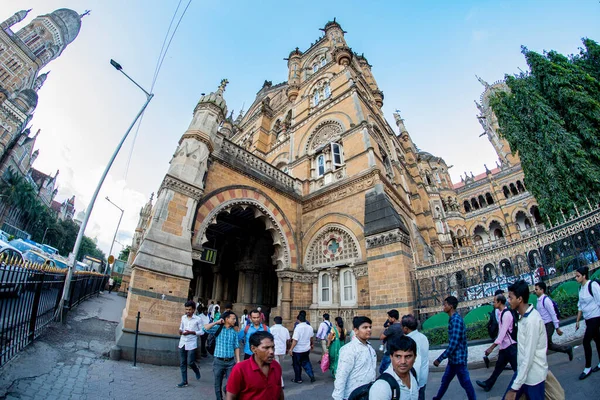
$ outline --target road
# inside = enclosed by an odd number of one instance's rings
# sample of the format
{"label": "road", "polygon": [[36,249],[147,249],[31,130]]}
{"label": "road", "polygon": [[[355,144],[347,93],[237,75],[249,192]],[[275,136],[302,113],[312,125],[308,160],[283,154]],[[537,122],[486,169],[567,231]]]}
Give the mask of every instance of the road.
{"label": "road", "polygon": [[[145,399],[214,399],[211,359],[200,359],[201,381],[195,381],[190,370],[190,386],[180,389],[175,386],[180,381],[179,368],[139,364],[135,369],[129,361],[112,361],[103,355],[114,343],[114,331],[125,303],[123,297],[106,293],[84,302],[69,315],[69,323],[65,325],[51,323],[47,333],[0,371],[0,398],[13,399]],[[596,390],[600,382],[600,372],[583,381],[577,379],[583,367],[583,350],[579,346],[575,351],[575,360],[570,362],[565,354],[550,354],[549,359],[550,367],[565,389],[567,399],[579,398],[598,398]],[[318,370],[315,384],[305,380],[303,384],[290,383],[293,375],[290,358],[283,363],[286,399],[330,399],[333,386],[331,375]],[[501,399],[511,376],[511,371],[505,371],[498,380],[493,390],[487,394],[477,387],[476,392],[479,399]],[[443,369],[432,367],[427,388],[427,398],[431,400],[439,386]],[[455,379],[446,395],[445,399],[458,400],[467,398]],[[471,371],[471,381],[487,379],[492,369],[476,369]],[[318,369],[318,356],[313,355],[313,368]]]}

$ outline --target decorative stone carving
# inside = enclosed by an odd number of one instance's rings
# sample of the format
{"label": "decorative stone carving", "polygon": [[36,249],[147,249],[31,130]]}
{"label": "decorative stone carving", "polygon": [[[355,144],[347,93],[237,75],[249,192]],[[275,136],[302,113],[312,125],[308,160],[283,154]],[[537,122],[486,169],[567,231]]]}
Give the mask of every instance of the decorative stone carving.
{"label": "decorative stone carving", "polygon": [[339,123],[332,121],[325,121],[317,126],[313,135],[309,142],[308,146],[310,150],[314,150],[320,147],[329,143],[340,136],[343,131],[343,127]]}
{"label": "decorative stone carving", "polygon": [[203,190],[195,186],[189,184],[173,177],[168,175],[166,175],[163,181],[159,190],[159,193],[166,188],[182,194],[199,201],[203,194]]}
{"label": "decorative stone carving", "polygon": [[321,232],[317,233],[309,245],[304,265],[307,270],[315,271],[320,267],[331,265],[340,265],[353,263],[361,259],[360,247],[356,238],[346,228],[339,225],[327,225]]}
{"label": "decorative stone carving", "polygon": [[374,186],[378,179],[377,171],[369,174],[362,176],[357,179],[346,184],[330,192],[328,192],[308,201],[303,204],[303,212],[307,212],[325,205],[342,199],[365,190]]}
{"label": "decorative stone carving", "polygon": [[368,274],[368,266],[366,265],[362,266],[358,266],[353,268],[353,271],[356,278],[357,278],[369,275]]}
{"label": "decorative stone carving", "polygon": [[216,222],[216,218],[219,213],[227,211],[236,206],[240,206],[244,208],[249,206],[256,208],[255,217],[257,218],[264,217],[265,221],[266,230],[270,232],[273,237],[276,258],[273,263],[281,270],[291,267],[289,245],[288,240],[281,227],[278,221],[264,205],[254,199],[246,198],[240,199],[233,199],[222,203],[216,207],[202,220],[194,241],[194,246],[198,248],[209,239],[206,238],[206,231],[209,225]]}
{"label": "decorative stone carving", "polygon": [[408,235],[407,235],[399,229],[395,229],[393,230],[384,232],[374,235],[367,237],[366,240],[367,249],[372,248],[383,246],[393,243],[400,242],[410,246],[410,239]]}
{"label": "decorative stone carving", "polygon": [[290,279],[293,281],[303,283],[311,283],[319,277],[316,274],[291,270],[278,270],[276,271],[278,278],[283,279]]}

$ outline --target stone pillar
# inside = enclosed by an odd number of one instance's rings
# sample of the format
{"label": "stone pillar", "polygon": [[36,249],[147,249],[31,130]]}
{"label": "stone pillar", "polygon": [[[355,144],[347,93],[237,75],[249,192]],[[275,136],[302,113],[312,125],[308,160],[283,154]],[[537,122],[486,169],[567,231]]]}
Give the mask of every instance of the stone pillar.
{"label": "stone pillar", "polygon": [[253,296],[254,277],[251,271],[245,271],[245,286],[244,291],[243,302],[247,305],[252,303],[253,301],[252,294]]}
{"label": "stone pillar", "polygon": [[258,303],[258,295],[259,289],[260,277],[258,273],[254,272],[253,272],[252,276],[253,280],[252,302],[254,304]]}
{"label": "stone pillar", "polygon": [[332,303],[331,308],[334,309],[339,308],[341,303],[340,300],[340,290],[339,273],[339,269],[335,268],[330,270],[330,275],[332,279]]}
{"label": "stone pillar", "polygon": [[193,120],[180,140],[158,192],[157,200],[150,220],[133,263],[129,294],[121,322],[116,331],[116,341],[123,358],[132,359],[137,312],[141,313],[137,361],[147,363],[173,365],[179,365],[177,349],[178,329],[182,306],[187,299],[192,274],[192,260],[191,231],[198,203],[204,194],[204,185],[208,170],[208,158],[213,149],[220,141],[217,130],[227,113],[226,103],[222,96],[227,82],[223,80],[218,90],[201,98],[194,111]]}
{"label": "stone pillar", "polygon": [[281,312],[283,320],[283,324],[286,325],[292,322],[291,313],[291,304],[292,300],[291,291],[291,285],[292,279],[284,273],[278,273],[279,279],[279,285],[281,285],[282,289],[281,308]]}
{"label": "stone pillar", "polygon": [[224,295],[223,289],[224,287],[222,274],[220,272],[216,272],[215,275],[215,280],[216,284],[215,291],[215,298],[218,302],[219,301],[223,300],[223,293]]}
{"label": "stone pillar", "polygon": [[317,309],[318,307],[318,275],[316,275],[312,277],[312,303],[310,307],[312,309]]}
{"label": "stone pillar", "polygon": [[238,282],[238,286],[236,299],[236,303],[242,303],[243,301],[243,295],[245,283],[245,272],[241,270],[239,272]]}

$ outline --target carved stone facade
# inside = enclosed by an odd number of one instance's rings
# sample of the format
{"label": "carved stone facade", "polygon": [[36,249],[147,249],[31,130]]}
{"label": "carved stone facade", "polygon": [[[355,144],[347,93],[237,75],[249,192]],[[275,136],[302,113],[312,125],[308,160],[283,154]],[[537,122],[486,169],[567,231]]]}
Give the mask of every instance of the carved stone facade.
{"label": "carved stone facade", "polygon": [[[304,51],[294,49],[287,60],[288,81],[276,84],[266,80],[247,111],[235,118],[226,116],[223,89],[201,97],[188,130],[182,137],[160,191],[150,224],[157,227],[154,236],[146,233],[144,241],[169,240],[177,246],[177,254],[167,257],[174,266],[156,269],[162,262],[152,245],[156,261],[143,263],[144,243],[140,248],[133,270],[132,282],[138,269],[145,280],[137,293],[151,292],[164,275],[175,276],[178,289],[187,288],[187,298],[233,304],[234,312],[261,306],[269,321],[278,314],[290,328],[300,310],[306,310],[310,321],[317,323],[324,312],[343,318],[349,327],[353,316],[366,313],[374,320],[374,335],[378,335],[388,310],[394,308],[404,314],[416,311],[414,276],[420,266],[455,256],[451,231],[467,218],[461,210],[460,188],[453,188],[443,159],[417,150],[398,112],[394,115],[398,131],[387,123],[382,108],[384,97],[365,57],[354,53],[346,43],[342,27],[335,20],[325,24],[324,35]],[[145,332],[160,332],[177,338],[175,313]],[[128,305],[128,310],[144,301],[139,297]],[[125,314],[126,327],[132,325],[131,314]],[[515,202],[527,199],[513,195]],[[148,270],[156,276],[148,281]]]}

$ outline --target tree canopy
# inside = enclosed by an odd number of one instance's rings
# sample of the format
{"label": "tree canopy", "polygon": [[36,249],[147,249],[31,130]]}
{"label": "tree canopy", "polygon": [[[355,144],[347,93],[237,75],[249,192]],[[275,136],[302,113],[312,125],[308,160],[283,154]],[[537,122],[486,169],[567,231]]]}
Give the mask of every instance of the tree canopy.
{"label": "tree canopy", "polygon": [[572,213],[574,206],[587,208],[587,198],[597,205],[600,192],[600,46],[593,40],[585,39],[579,54],[567,56],[551,51],[540,54],[523,47],[522,52],[531,71],[514,75],[505,75],[505,81],[510,91],[495,91],[490,103],[499,123],[499,134],[508,141],[513,152],[518,152],[524,173],[526,186],[538,201],[541,213],[547,215],[554,221],[561,220],[561,210]]}

